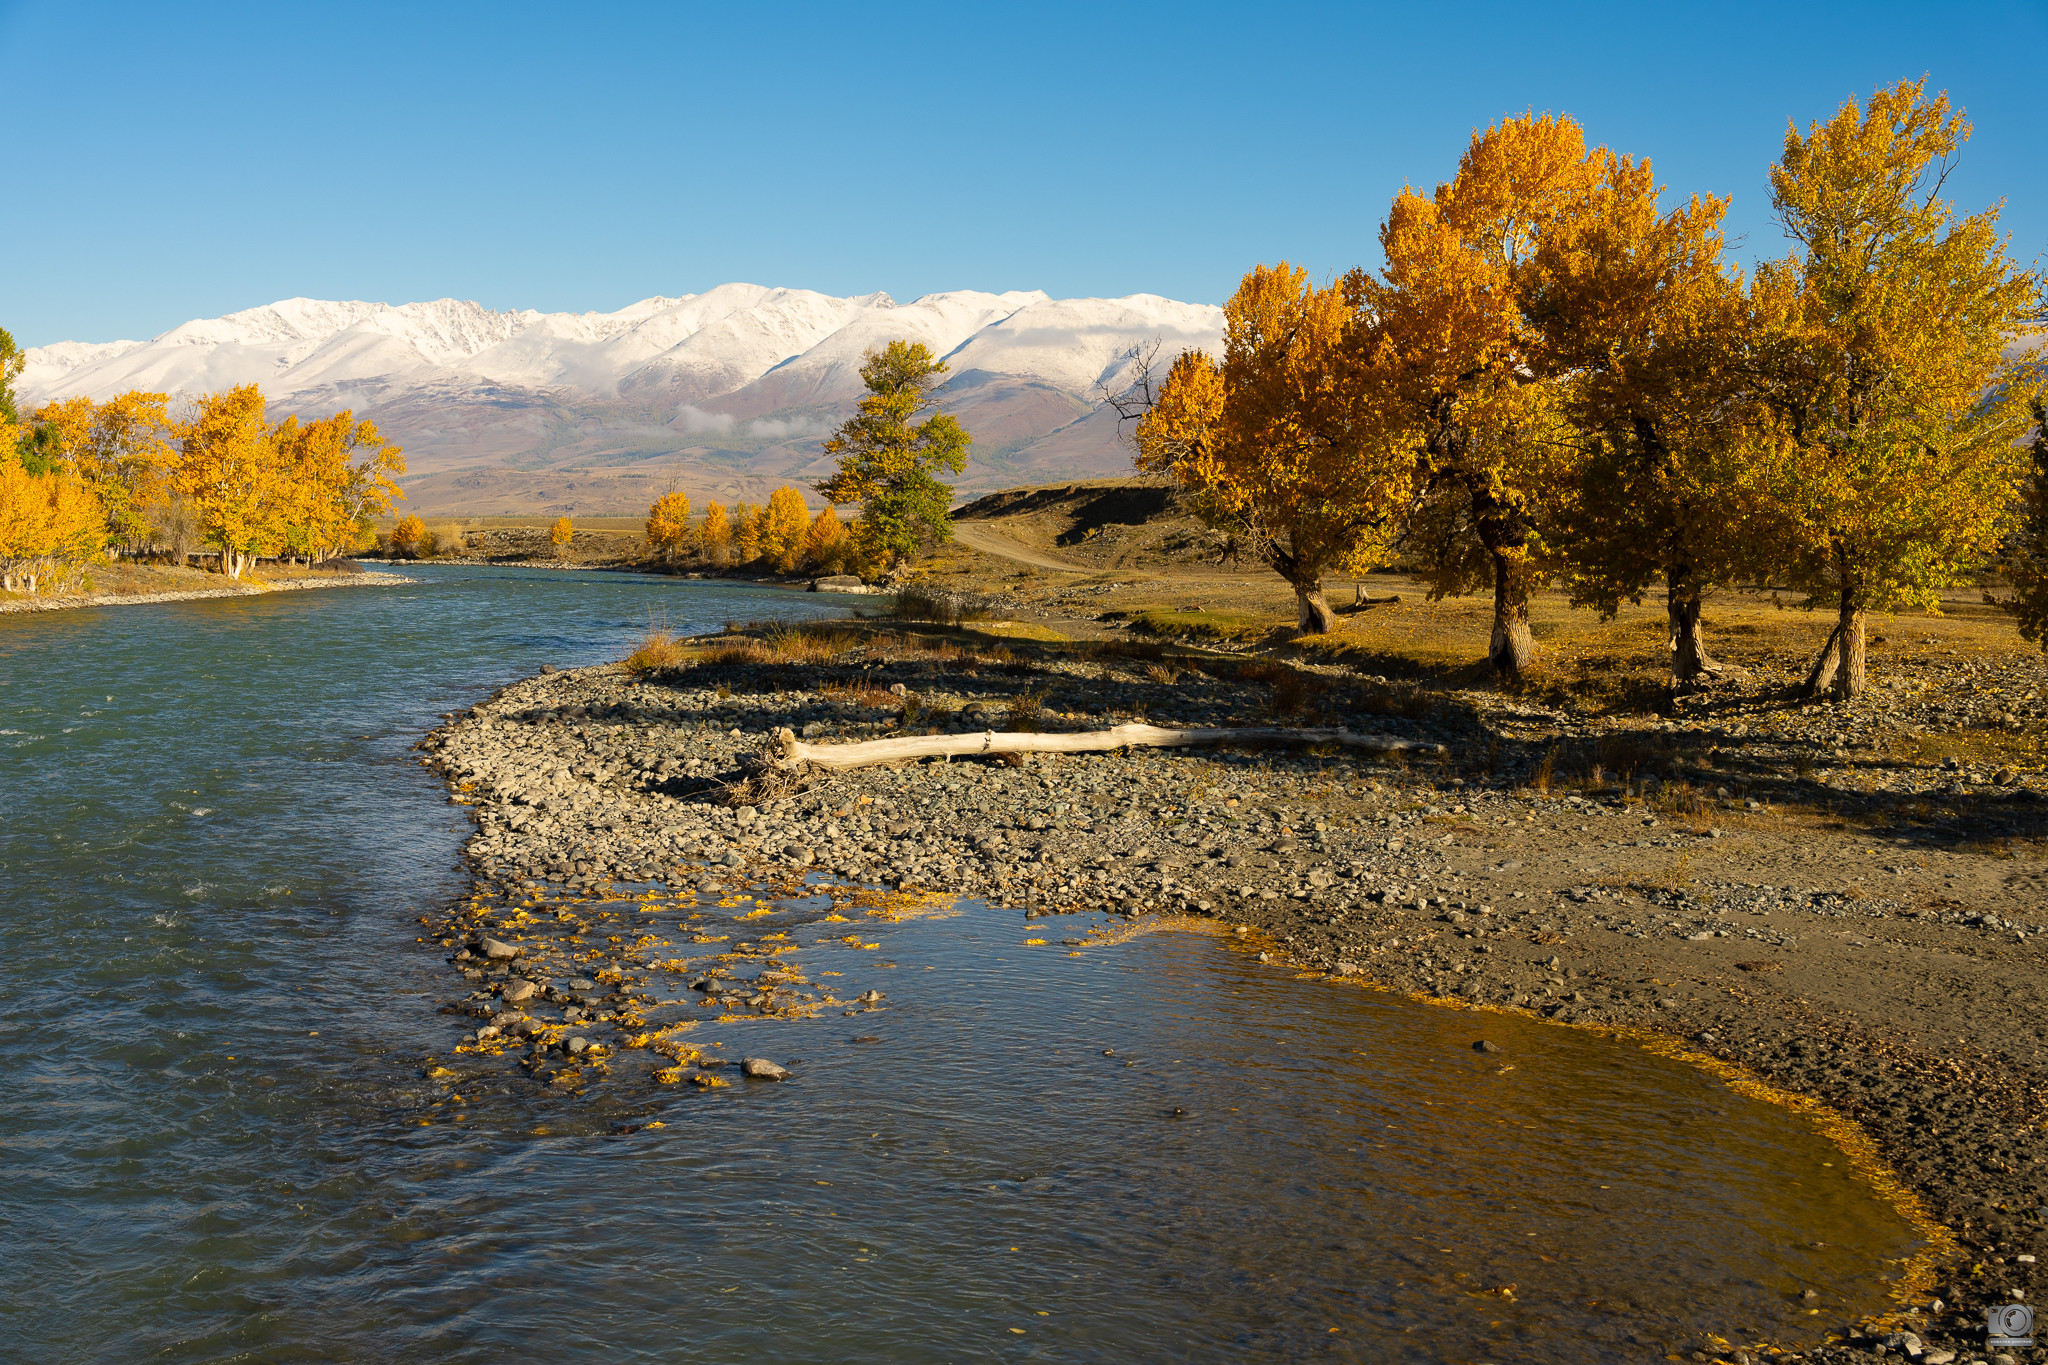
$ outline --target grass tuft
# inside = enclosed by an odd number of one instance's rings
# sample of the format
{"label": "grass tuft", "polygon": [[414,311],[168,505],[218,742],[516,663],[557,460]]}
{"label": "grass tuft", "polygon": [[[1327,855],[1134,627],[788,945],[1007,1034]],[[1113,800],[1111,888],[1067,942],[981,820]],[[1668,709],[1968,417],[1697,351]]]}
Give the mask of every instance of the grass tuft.
{"label": "grass tuft", "polygon": [[624,667],[636,677],[681,666],[687,656],[679,637],[668,629],[650,628],[638,645],[624,660]]}

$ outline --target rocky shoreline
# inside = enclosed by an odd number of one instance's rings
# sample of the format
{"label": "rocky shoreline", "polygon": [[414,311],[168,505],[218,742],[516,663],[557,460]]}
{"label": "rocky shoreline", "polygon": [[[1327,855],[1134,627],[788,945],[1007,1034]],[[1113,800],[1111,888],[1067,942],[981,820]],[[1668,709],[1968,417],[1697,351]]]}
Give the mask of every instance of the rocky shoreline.
{"label": "rocky shoreline", "polygon": [[[538,1083],[576,1086],[641,1049],[657,1082],[728,1083],[715,1060],[682,1039],[703,1009],[795,1016],[884,1008],[875,993],[843,999],[784,959],[786,934],[728,941],[692,927],[686,903],[702,896],[830,896],[837,917],[905,913],[932,895],[977,898],[1040,920],[1079,910],[1205,917],[1241,927],[1261,958],[1460,1008],[1524,1011],[1567,1025],[1647,1037],[1743,1085],[1816,1102],[1860,1127],[1873,1175],[1924,1221],[1932,1250],[1916,1291],[1884,1324],[1833,1323],[1837,1343],[1796,1353],[1807,1360],[1983,1360],[1983,1307],[2032,1293],[2048,1179],[2039,1104],[2048,1091],[2039,937],[2048,927],[2040,867],[1973,836],[2037,822],[2031,775],[1894,771],[1878,791],[1825,786],[1812,765],[1766,761],[1808,719],[1838,743],[1841,717],[1700,715],[1600,727],[1599,743],[1643,754],[1629,783],[1559,770],[1570,726],[1511,699],[1435,696],[1339,671],[1162,660],[1158,651],[1098,650],[1091,659],[893,648],[870,639],[815,662],[758,662],[737,651],[642,680],[615,666],[543,674],[450,719],[422,745],[479,822],[469,848],[478,894],[431,927],[463,978],[444,1009],[466,1018],[464,1052],[514,1054]],[[1133,717],[1164,725],[1267,724],[1313,718],[1449,746],[1447,761],[1291,750],[1178,750],[923,763],[816,776],[771,805],[725,805],[745,758],[782,727],[818,743],[924,731],[1097,729]],[[1792,1358],[1704,1340],[1694,1359]]]}

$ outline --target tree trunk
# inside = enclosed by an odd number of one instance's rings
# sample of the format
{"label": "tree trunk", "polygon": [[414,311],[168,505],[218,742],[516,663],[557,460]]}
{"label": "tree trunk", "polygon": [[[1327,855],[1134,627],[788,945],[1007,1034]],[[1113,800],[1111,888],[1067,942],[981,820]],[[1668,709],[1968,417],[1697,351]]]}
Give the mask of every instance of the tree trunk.
{"label": "tree trunk", "polygon": [[1672,655],[1672,687],[1677,690],[1693,685],[1702,677],[1718,677],[1723,671],[1723,666],[1711,658],[1705,649],[1700,621],[1702,604],[1696,592],[1686,590],[1674,581],[1666,593]]}
{"label": "tree trunk", "polygon": [[1380,752],[1411,751],[1440,754],[1447,752],[1445,745],[1333,728],[1248,727],[1204,729],[1176,729],[1133,723],[1098,731],[1074,733],[996,732],[906,737],[853,743],[815,744],[802,742],[788,729],[776,730],[763,749],[776,764],[809,763],[837,771],[930,756],[967,756],[1035,752],[1089,752],[1131,747],[1180,747],[1227,743],[1327,743]]}
{"label": "tree trunk", "polygon": [[1508,556],[1497,551],[1492,554],[1495,573],[1495,612],[1488,657],[1497,674],[1506,679],[1516,679],[1529,666],[1533,653],[1533,638],[1529,627],[1527,590],[1514,572],[1514,567]]}
{"label": "tree trunk", "polygon": [[1334,631],[1338,624],[1337,615],[1326,600],[1319,582],[1298,582],[1293,582],[1298,604],[1298,629],[1301,634],[1322,634]]}
{"label": "tree trunk", "polygon": [[1866,611],[1846,598],[1839,610],[1838,622],[1830,633],[1798,694],[1805,697],[1816,697],[1825,692],[1844,702],[1862,694],[1866,686],[1866,644],[1865,631]]}
{"label": "tree trunk", "polygon": [[1827,690],[1839,701],[1848,701],[1862,694],[1866,685],[1865,601],[1860,580],[1845,549],[1838,547],[1834,554],[1839,590],[1838,619],[1800,691],[1800,696],[1815,697]]}
{"label": "tree trunk", "polygon": [[1866,690],[1866,613],[1861,607],[1845,600],[1838,628],[1840,662],[1834,681],[1834,694],[1840,700],[1847,701],[1861,695]]}

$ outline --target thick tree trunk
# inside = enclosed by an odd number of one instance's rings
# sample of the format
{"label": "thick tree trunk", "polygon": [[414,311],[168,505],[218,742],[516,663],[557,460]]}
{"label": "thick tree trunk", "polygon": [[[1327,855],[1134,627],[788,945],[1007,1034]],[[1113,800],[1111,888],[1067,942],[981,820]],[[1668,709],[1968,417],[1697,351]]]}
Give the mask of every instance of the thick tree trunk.
{"label": "thick tree trunk", "polygon": [[1866,689],[1867,660],[1866,649],[1866,612],[1859,606],[1844,604],[1838,629],[1840,634],[1839,647],[1840,664],[1833,682],[1836,698],[1847,701],[1861,695]]}
{"label": "thick tree trunk", "polygon": [[1693,685],[1703,677],[1718,677],[1724,670],[1722,665],[1710,657],[1705,648],[1701,623],[1702,604],[1697,594],[1673,582],[1666,593],[1672,655],[1672,686],[1675,691]]}
{"label": "thick tree trunk", "polygon": [[1489,659],[1497,674],[1506,679],[1518,678],[1528,666],[1533,655],[1533,639],[1530,629],[1526,585],[1521,582],[1509,557],[1497,551],[1493,555],[1495,575],[1495,610],[1489,650]]}
{"label": "thick tree trunk", "polygon": [[1866,612],[1846,596],[1839,610],[1838,623],[1830,633],[1800,690],[1801,696],[1816,697],[1825,692],[1845,702],[1862,694],[1866,686]]}
{"label": "thick tree trunk", "polygon": [[1334,631],[1338,624],[1337,615],[1326,600],[1319,581],[1295,581],[1292,585],[1297,595],[1298,609],[1298,629],[1301,634],[1319,634]]}

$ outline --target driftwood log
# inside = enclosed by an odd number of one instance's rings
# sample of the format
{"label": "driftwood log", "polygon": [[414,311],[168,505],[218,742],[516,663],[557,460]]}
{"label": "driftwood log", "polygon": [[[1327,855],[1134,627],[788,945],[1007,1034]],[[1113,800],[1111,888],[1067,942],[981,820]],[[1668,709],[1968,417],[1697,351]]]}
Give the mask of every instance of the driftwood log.
{"label": "driftwood log", "polygon": [[1178,747],[1223,744],[1329,744],[1381,752],[1404,751],[1438,754],[1448,752],[1442,744],[1328,728],[1263,727],[1176,729],[1133,723],[1093,732],[1069,733],[996,732],[906,737],[845,744],[812,744],[801,741],[787,727],[775,730],[759,754],[748,760],[746,776],[727,790],[727,804],[751,804],[786,793],[810,766],[838,771],[933,756],[966,757],[1043,752],[1087,752],[1142,747]]}

